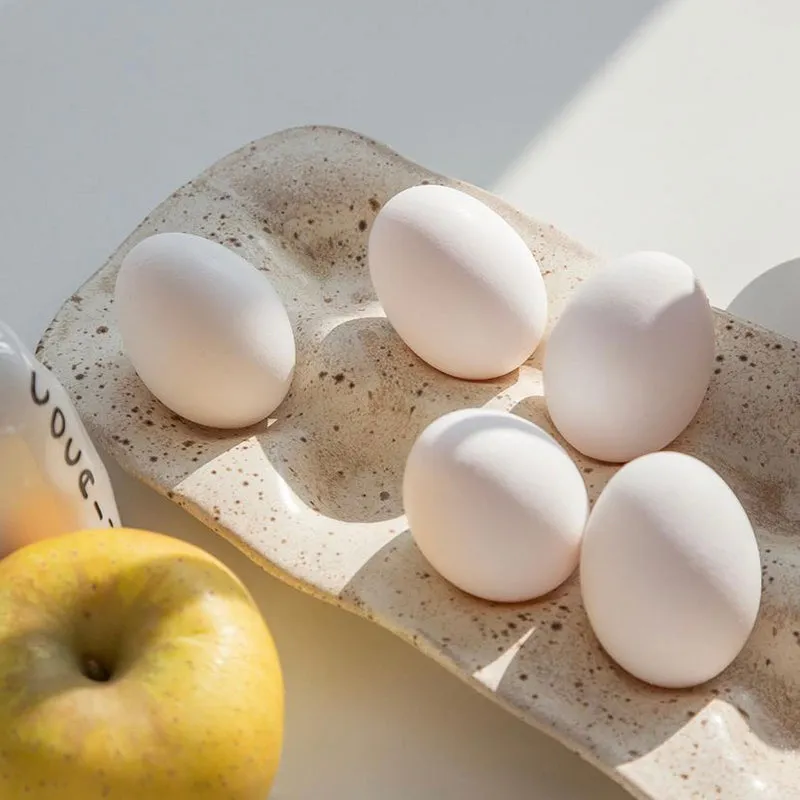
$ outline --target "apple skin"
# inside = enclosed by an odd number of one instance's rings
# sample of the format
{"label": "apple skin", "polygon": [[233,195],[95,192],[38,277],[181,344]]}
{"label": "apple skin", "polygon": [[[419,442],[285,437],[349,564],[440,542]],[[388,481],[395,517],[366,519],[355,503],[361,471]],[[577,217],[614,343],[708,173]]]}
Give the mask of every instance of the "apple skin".
{"label": "apple skin", "polygon": [[284,687],[280,664],[271,633],[246,588],[227,567],[200,549],[170,537],[141,530],[123,529],[72,532],[27,545],[0,561],[0,798],[35,800],[266,800],[281,757],[284,714]]}

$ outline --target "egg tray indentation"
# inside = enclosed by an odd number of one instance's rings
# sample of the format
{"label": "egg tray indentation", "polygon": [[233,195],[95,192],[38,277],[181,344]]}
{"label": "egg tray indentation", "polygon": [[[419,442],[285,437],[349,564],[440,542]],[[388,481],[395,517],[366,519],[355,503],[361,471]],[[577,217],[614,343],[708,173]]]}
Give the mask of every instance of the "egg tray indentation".
{"label": "egg tray indentation", "polygon": [[[757,533],[764,568],[762,608],[755,631],[737,661],[716,680],[690,691],[662,691],[638,682],[614,666],[595,641],[582,608],[576,577],[540,601],[513,605],[492,604],[465,595],[434,574],[415,548],[402,516],[400,485],[407,450],[424,426],[448,410],[470,406],[502,407],[533,421],[557,437],[583,471],[592,501],[616,468],[580,456],[552,429],[542,396],[540,362],[547,341],[521,369],[499,380],[473,383],[444,376],[420,361],[394,334],[374,297],[366,264],[367,231],[381,205],[399,191],[421,182],[443,183],[473,194],[503,216],[522,235],[542,268],[548,292],[551,329],[574,286],[592,271],[597,257],[552,227],[530,218],[478,188],[437,175],[356,133],[325,126],[283,131],[237,150],[173,194],[143,221],[99,271],[66,302],[46,332],[37,353],[63,383],[91,434],[124,469],[182,506],[282,580],[392,630],[524,720],[548,732],[607,773],[637,797],[658,800],[796,796],[800,782],[800,558],[797,534],[800,518],[800,359],[797,343],[716,311],[717,362],[709,391],[696,419],[671,447],[705,460],[730,484],[746,508]],[[245,431],[223,432],[192,426],[153,400],[123,355],[113,313],[114,279],[122,257],[139,240],[162,231],[185,231],[217,240],[266,272],[287,306],[297,339],[297,369],[291,392],[272,418]]]}

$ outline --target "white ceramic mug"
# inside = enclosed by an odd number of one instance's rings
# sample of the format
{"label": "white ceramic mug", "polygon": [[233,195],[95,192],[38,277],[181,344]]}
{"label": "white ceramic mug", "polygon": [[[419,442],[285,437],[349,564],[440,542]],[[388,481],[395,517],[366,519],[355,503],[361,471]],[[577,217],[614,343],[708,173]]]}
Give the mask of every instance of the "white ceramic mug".
{"label": "white ceramic mug", "polygon": [[0,321],[0,556],[30,541],[75,529],[119,527],[119,515],[112,486],[104,465],[65,390],[54,375],[38,361],[9,326]]}

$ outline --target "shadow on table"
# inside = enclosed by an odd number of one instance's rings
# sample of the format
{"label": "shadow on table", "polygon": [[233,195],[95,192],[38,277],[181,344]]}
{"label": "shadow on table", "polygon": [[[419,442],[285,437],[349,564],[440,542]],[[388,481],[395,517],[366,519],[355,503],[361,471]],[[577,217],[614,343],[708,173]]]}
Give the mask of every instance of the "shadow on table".
{"label": "shadow on table", "polygon": [[[700,687],[686,690],[662,690],[641,682],[617,667],[598,645],[582,605],[577,574],[553,592],[536,601],[514,604],[491,603],[465,594],[436,574],[417,548],[409,531],[405,531],[384,547],[354,575],[339,597],[345,604],[398,635],[470,683],[497,696],[501,703],[541,728],[612,767],[635,760],[662,746],[717,700],[736,710],[756,737],[770,747],[790,753],[800,748],[800,730],[792,729],[791,714],[787,712],[800,698],[790,676],[793,653],[772,638],[773,620],[763,617],[741,657],[718,678]],[[762,668],[764,651],[772,654],[773,670]],[[702,718],[694,724],[706,725]]]}

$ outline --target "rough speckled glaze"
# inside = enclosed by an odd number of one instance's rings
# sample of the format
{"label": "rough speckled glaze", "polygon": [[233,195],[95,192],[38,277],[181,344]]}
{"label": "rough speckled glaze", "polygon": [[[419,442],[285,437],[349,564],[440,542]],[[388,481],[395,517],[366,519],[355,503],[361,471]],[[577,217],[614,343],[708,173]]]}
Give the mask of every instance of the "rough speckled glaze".
{"label": "rough speckled glaze", "polygon": [[[756,631],[738,660],[717,680],[691,691],[659,691],[630,678],[611,663],[594,640],[581,605],[576,576],[542,601],[510,606],[492,604],[464,595],[436,576],[416,550],[402,518],[400,484],[405,457],[417,433],[440,413],[468,405],[509,409],[552,431],[541,395],[540,366],[543,348],[517,372],[495,381],[469,383],[441,375],[417,359],[389,328],[372,293],[365,260],[368,227],[381,205],[397,191],[424,181],[456,186],[486,201],[521,233],[542,267],[550,296],[551,328],[572,288],[595,266],[596,257],[549,225],[534,221],[475,187],[437,175],[350,131],[314,126],[282,132],[240,149],[182,188],[148,216],[105,265],[64,305],[42,340],[38,354],[60,377],[92,434],[124,468],[192,513],[281,579],[392,630],[528,722],[543,729],[608,773],[636,797],[666,800],[800,797],[800,355],[797,344],[717,311],[717,363],[709,393],[693,424],[671,447],[700,457],[720,472],[742,499],[757,530],[763,563],[763,605]],[[271,420],[247,430],[224,434],[185,423],[152,399],[123,356],[113,314],[113,284],[120,260],[135,242],[154,232],[175,230],[197,233],[225,244],[267,272],[287,304],[298,341],[298,368],[291,393]],[[616,468],[571,453],[585,473],[592,500]]]}

